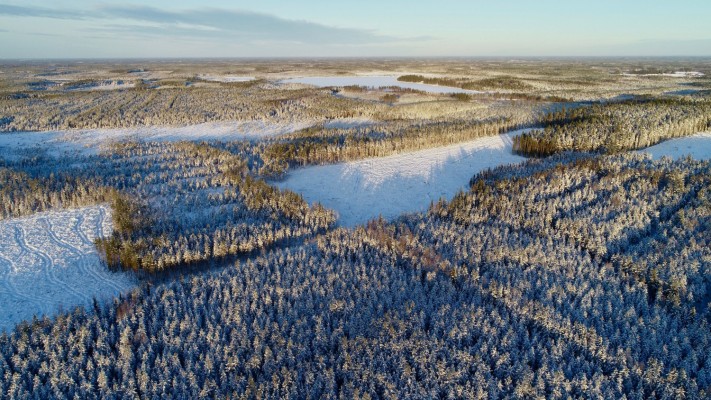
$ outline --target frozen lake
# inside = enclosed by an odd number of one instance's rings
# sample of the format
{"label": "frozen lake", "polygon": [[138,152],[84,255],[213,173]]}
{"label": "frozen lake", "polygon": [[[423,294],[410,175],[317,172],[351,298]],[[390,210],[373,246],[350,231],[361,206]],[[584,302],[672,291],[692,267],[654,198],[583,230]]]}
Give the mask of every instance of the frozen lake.
{"label": "frozen lake", "polygon": [[279,82],[284,83],[297,83],[311,85],[321,87],[335,87],[350,86],[354,85],[375,88],[389,87],[393,86],[439,94],[463,93],[472,94],[483,93],[478,91],[461,89],[461,88],[397,81],[397,76],[331,76],[329,77],[303,77],[286,79]]}

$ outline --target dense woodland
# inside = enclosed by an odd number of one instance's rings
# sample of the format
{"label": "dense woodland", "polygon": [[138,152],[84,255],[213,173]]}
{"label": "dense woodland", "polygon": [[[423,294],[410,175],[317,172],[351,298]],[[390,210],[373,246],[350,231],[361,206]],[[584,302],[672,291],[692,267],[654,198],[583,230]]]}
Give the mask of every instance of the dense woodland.
{"label": "dense woodland", "polygon": [[673,99],[644,99],[612,103],[597,104],[590,107],[580,107],[572,109],[566,109],[548,114],[543,120],[545,127],[514,138],[514,151],[527,156],[545,156],[563,151],[602,151],[610,153],[647,147],[668,139],[690,135],[711,128],[711,102]]}
{"label": "dense woodland", "polygon": [[[672,73],[689,64],[667,61],[648,67],[647,61],[515,62],[443,61],[431,64],[408,61],[339,61],[252,62],[214,67],[227,74],[261,77],[253,82],[219,83],[200,78],[205,71],[182,63],[99,70],[103,66],[23,65],[7,67],[7,77],[0,78],[0,132],[32,130],[116,128],[226,121],[248,121],[312,127],[274,138],[235,142],[117,142],[99,153],[52,157],[48,151],[21,150],[18,158],[0,157],[0,220],[42,211],[102,203],[111,205],[114,233],[94,242],[108,268],[135,270],[142,286],[120,298],[26,322],[0,335],[0,398],[710,398],[711,389],[711,161],[653,159],[624,152],[711,128],[708,78],[689,78],[689,83],[645,73]],[[513,140],[518,154],[539,157],[521,165],[496,168],[472,177],[469,190],[432,204],[427,212],[403,216],[393,221],[375,220],[354,229],[337,229],[335,213],[317,204],[309,206],[300,195],[272,187],[265,179],[284,177],[290,168],[382,156],[452,144],[533,126],[543,126]],[[276,84],[275,78],[306,68],[332,75],[380,71],[422,71],[423,75],[404,75],[398,79],[488,92],[450,97],[394,88],[377,90],[361,87],[321,89]],[[120,90],[90,91],[95,82],[133,82]],[[330,120],[351,117],[365,123],[329,125]],[[697,86],[691,95],[660,94]],[[627,94],[654,93],[661,96],[627,98]],[[707,63],[699,62],[693,68],[710,73]],[[586,100],[579,103],[555,104],[568,98]]]}
{"label": "dense woodland", "polygon": [[371,116],[380,109],[378,104],[360,102],[323,94],[321,90],[312,89],[294,90],[265,90],[261,82],[213,84],[208,87],[168,87],[157,89],[134,88],[126,90],[71,92],[51,92],[33,91],[0,95],[0,131],[30,131],[64,129],[121,128],[160,125],[188,125],[218,121],[252,121],[290,119],[314,119],[318,120],[359,116]]}
{"label": "dense woodland", "polygon": [[514,167],[499,168],[473,178],[471,190],[448,202],[434,203],[428,213],[408,216],[391,223],[376,221],[354,230],[339,229],[304,244],[236,264],[221,271],[157,285],[147,285],[115,301],[24,324],[0,339],[0,392],[6,397],[151,397],[442,398],[570,398],[706,398],[711,392],[711,348],[709,303],[711,242],[711,163],[690,160],[652,161],[641,156],[596,156],[567,154]]}
{"label": "dense woodland", "polygon": [[523,91],[532,89],[532,87],[521,79],[511,76],[499,76],[475,80],[464,78],[457,79],[438,77],[427,77],[420,75],[403,75],[397,78],[399,81],[416,83],[420,83],[461,88],[467,90],[494,90],[492,89],[502,90]]}
{"label": "dense woodland", "polygon": [[26,173],[17,170],[4,167],[0,167],[0,219],[14,218],[52,209],[73,208],[100,203],[107,202],[116,195],[115,191],[97,186],[91,182],[82,180],[75,177],[67,177],[61,180],[55,179],[54,175],[38,178],[32,178]]}

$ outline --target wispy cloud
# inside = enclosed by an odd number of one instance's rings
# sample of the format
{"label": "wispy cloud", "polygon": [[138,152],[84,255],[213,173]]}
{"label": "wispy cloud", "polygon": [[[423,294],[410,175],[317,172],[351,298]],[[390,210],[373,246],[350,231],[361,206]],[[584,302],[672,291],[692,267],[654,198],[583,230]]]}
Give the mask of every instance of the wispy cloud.
{"label": "wispy cloud", "polygon": [[270,41],[325,45],[352,45],[375,44],[412,40],[414,38],[400,38],[379,34],[373,31],[353,28],[337,27],[306,21],[284,19],[271,15],[246,11],[209,8],[175,11],[171,11],[145,6],[100,6],[88,11],[5,5],[0,4],[0,15],[82,20],[93,19],[113,22],[94,29],[106,33],[132,34],[136,36],[214,38],[229,40],[241,40],[253,42]]}
{"label": "wispy cloud", "polygon": [[39,17],[59,19],[83,19],[88,15],[84,12],[80,11],[64,10],[41,7],[29,7],[1,4],[0,5],[0,15],[4,15],[22,17]]}

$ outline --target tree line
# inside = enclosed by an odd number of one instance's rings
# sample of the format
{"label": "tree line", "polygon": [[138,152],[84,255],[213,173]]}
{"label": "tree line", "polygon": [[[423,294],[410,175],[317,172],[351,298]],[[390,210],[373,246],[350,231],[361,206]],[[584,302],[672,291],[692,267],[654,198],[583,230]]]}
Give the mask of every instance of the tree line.
{"label": "tree line", "polygon": [[588,107],[565,109],[547,114],[543,119],[544,129],[537,129],[514,138],[513,143],[514,151],[521,155],[540,157],[563,151],[599,151],[611,153],[647,147],[668,139],[686,136],[711,128],[711,102],[674,99],[647,99],[612,103],[598,104]]}

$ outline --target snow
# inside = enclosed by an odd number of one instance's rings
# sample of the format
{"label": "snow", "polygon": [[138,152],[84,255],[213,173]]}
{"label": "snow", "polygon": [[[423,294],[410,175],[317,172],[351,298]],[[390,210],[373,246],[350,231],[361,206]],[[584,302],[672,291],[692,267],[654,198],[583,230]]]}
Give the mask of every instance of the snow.
{"label": "snow", "polygon": [[473,94],[482,93],[478,91],[461,89],[461,88],[398,81],[396,76],[325,76],[323,77],[305,77],[291,78],[280,81],[280,83],[297,83],[311,85],[321,87],[337,87],[350,86],[354,85],[374,88],[389,87],[393,86],[440,94],[465,93]]}
{"label": "snow", "polygon": [[330,129],[343,129],[363,127],[371,126],[375,123],[372,119],[368,118],[357,117],[348,118],[336,119],[330,120],[324,123],[324,127]]}
{"label": "snow", "polygon": [[691,136],[668,140],[639,151],[651,154],[654,159],[658,159],[664,156],[670,157],[675,160],[689,155],[693,158],[699,160],[707,160],[711,159],[711,131],[696,134]]}
{"label": "snow", "polygon": [[253,77],[243,76],[221,75],[201,75],[197,78],[208,81],[221,82],[225,83],[242,82],[246,82],[251,81],[256,79]]}
{"label": "snow", "polygon": [[[110,129],[63,130],[43,132],[24,132],[0,133],[0,158],[15,159],[38,148],[45,149],[52,155],[60,155],[68,153],[96,154],[104,144],[120,141],[180,141],[184,140],[197,141],[219,140],[223,141],[240,140],[257,140],[289,133],[312,126],[316,121],[303,120],[265,121],[247,121],[212,122],[178,127],[162,126],[153,126],[130,128]],[[354,119],[330,120],[326,125],[333,126],[348,126],[364,123],[364,120]]]}
{"label": "snow", "polygon": [[33,315],[52,315],[61,309],[69,310],[78,305],[91,306],[93,298],[106,299],[128,291],[136,285],[135,279],[126,273],[111,273],[101,263],[93,242],[96,237],[109,235],[112,230],[110,212],[107,206],[93,206],[79,209],[38,213],[33,216],[0,221],[0,330],[10,330],[19,322],[32,319]]}
{"label": "snow", "polygon": [[518,131],[507,134],[478,139],[460,144],[379,158],[368,159],[339,164],[309,167],[292,171],[286,180],[276,185],[300,193],[308,202],[318,202],[339,212],[339,223],[343,226],[351,227],[368,221],[381,215],[385,218],[393,218],[407,212],[425,211],[431,202],[443,197],[450,199],[459,191],[466,188],[472,176],[485,169],[502,165],[523,162],[525,158],[512,154],[512,137],[523,131]]}
{"label": "snow", "polygon": [[[502,165],[519,163],[527,159],[512,153],[512,138],[526,130],[519,130],[508,134],[478,139],[460,144],[379,158],[374,158],[338,164],[308,167],[292,171],[286,179],[275,185],[300,193],[309,203],[318,202],[338,212],[340,226],[353,227],[381,215],[388,220],[404,213],[425,211],[431,202],[443,198],[451,199],[458,191],[466,188],[471,177],[484,170]],[[688,155],[701,160],[711,159],[711,131],[667,141],[640,151],[648,152],[656,159],[666,156],[676,159]]]}
{"label": "snow", "polygon": [[107,91],[114,90],[131,88],[135,87],[135,83],[131,81],[117,80],[105,80],[99,81],[86,83],[73,86],[67,88],[67,90],[74,91]]}
{"label": "snow", "polygon": [[662,76],[673,77],[683,78],[694,77],[703,77],[704,73],[699,72],[695,71],[676,71],[672,73],[669,73],[661,74]]}
{"label": "snow", "polygon": [[705,74],[697,71],[676,71],[672,73],[663,73],[659,74],[655,73],[645,74],[640,74],[622,73],[621,75],[629,77],[633,77],[656,76],[660,76],[678,78],[697,78],[705,76]]}

